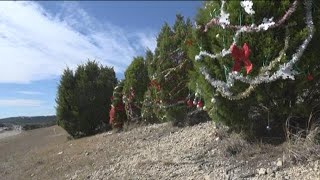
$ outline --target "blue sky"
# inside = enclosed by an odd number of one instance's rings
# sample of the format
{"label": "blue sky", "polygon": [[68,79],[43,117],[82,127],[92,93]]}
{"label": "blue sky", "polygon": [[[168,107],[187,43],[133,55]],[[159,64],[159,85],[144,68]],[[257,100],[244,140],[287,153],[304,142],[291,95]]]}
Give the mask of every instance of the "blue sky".
{"label": "blue sky", "polygon": [[163,23],[167,22],[172,26],[177,12],[192,19],[201,5],[201,1],[156,1],[120,2],[108,1],[97,1],[59,2],[49,1],[35,2],[9,1],[0,3],[0,52],[1,56],[0,65],[0,118],[18,116],[55,115],[55,99],[57,87],[61,73],[66,66],[73,68],[89,59],[95,59],[104,65],[113,66],[119,78],[123,78],[123,72],[130,63],[133,57],[139,55],[144,55],[146,48],[154,50],[156,43],[156,36]]}

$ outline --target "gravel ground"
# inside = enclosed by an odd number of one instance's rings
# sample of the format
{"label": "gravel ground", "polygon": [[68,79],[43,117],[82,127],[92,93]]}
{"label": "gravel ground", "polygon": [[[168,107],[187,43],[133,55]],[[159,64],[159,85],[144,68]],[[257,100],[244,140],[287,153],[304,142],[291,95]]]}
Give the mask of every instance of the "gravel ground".
{"label": "gravel ground", "polygon": [[[19,154],[12,158],[6,158],[6,162],[2,162],[4,158],[0,156],[1,163],[7,163],[12,166],[0,166],[0,179],[117,179],[210,179],[214,180],[219,179],[304,179],[316,180],[320,178],[320,160],[314,159],[301,165],[292,165],[286,162],[284,145],[275,146],[263,144],[250,144],[236,134],[228,134],[225,128],[218,128],[210,122],[189,127],[181,128],[173,127],[168,123],[154,125],[136,128],[126,132],[114,133],[109,132],[76,140],[67,140],[67,134],[56,126],[50,128],[56,128],[60,135],[53,137],[52,130],[48,130],[51,134],[51,141],[59,136],[60,141],[35,148],[31,148],[23,154]],[[26,135],[19,138],[27,138]]]}
{"label": "gravel ground", "polygon": [[19,130],[12,130],[8,131],[4,131],[0,132],[0,139],[10,137],[8,136],[12,136],[20,134],[22,132]]}

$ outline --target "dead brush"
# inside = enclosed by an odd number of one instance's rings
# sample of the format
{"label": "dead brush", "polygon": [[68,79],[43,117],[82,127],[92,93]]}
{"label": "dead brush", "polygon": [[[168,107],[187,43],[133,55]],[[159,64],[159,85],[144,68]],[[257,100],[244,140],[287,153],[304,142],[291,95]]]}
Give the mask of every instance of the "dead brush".
{"label": "dead brush", "polygon": [[222,148],[222,152],[223,152],[225,157],[229,157],[234,156],[239,154],[244,150],[248,149],[250,145],[242,136],[241,134],[233,133],[229,135],[229,137],[225,139],[225,141],[221,144]]}
{"label": "dead brush", "polygon": [[316,113],[311,113],[307,122],[306,128],[302,129],[296,126],[292,125],[296,117],[290,117],[287,119],[285,129],[287,141],[286,144],[287,155],[290,162],[294,164],[301,164],[314,159],[320,159],[320,115],[320,111],[316,111]]}

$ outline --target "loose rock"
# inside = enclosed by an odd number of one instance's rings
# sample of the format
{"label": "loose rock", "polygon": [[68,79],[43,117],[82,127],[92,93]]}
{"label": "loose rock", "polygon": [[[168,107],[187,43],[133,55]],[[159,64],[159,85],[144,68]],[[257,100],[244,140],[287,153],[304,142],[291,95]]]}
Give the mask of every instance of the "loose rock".
{"label": "loose rock", "polygon": [[260,168],[259,170],[258,168],[258,175],[265,175],[267,172],[268,171],[264,168]]}

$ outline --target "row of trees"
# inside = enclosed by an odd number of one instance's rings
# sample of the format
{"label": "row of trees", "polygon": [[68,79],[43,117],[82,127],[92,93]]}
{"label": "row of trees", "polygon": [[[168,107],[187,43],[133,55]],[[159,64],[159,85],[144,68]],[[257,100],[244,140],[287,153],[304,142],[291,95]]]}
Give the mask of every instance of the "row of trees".
{"label": "row of trees", "polygon": [[[157,38],[157,45],[155,52],[147,51],[144,57],[135,57],[125,72],[125,79],[117,84],[113,69],[106,67],[99,66],[94,62],[89,62],[83,66],[79,66],[75,73],[68,69],[63,74],[58,91],[57,104],[58,123],[74,135],[88,135],[96,132],[109,115],[107,110],[111,103],[110,122],[114,127],[119,128],[126,122],[136,122],[153,123],[169,121],[184,121],[186,117],[194,112],[199,112],[209,115],[212,120],[221,122],[238,131],[242,131],[249,135],[264,135],[268,133],[279,136],[283,135],[283,127],[288,123],[288,119],[295,121],[295,126],[305,127],[310,114],[313,113],[313,120],[319,119],[315,112],[319,111],[319,64],[317,60],[319,53],[316,49],[319,41],[319,33],[315,33],[300,59],[294,66],[295,73],[290,69],[281,72],[282,78],[256,83],[269,78],[280,69],[289,62],[290,58],[295,56],[300,44],[310,36],[309,32],[312,27],[312,23],[306,24],[306,12],[311,11],[314,26],[319,27],[320,15],[315,13],[320,4],[316,1],[311,9],[307,9],[309,0],[304,4],[299,1],[287,0],[276,2],[252,0],[254,14],[237,1],[224,2],[214,1],[205,2],[203,7],[199,9],[196,18],[196,27],[192,25],[190,19],[184,20],[183,16],[178,15],[172,28],[166,22],[161,29]],[[251,32],[246,33],[245,29],[251,28]],[[242,52],[248,53],[242,56]],[[250,81],[242,81],[241,78]]]}
{"label": "row of trees", "polygon": [[126,120],[130,122],[142,122],[151,123],[180,120],[184,119],[188,110],[185,102],[189,92],[187,87],[188,79],[188,73],[192,68],[192,62],[190,58],[188,58],[187,51],[189,45],[188,42],[192,35],[193,28],[190,19],[184,20],[183,16],[177,14],[176,20],[172,28],[166,23],[163,26],[159,33],[157,40],[157,46],[154,53],[149,50],[146,53],[145,58],[141,57],[134,58],[134,60],[125,72],[124,87],[123,91],[124,101],[126,105],[127,118]]}

